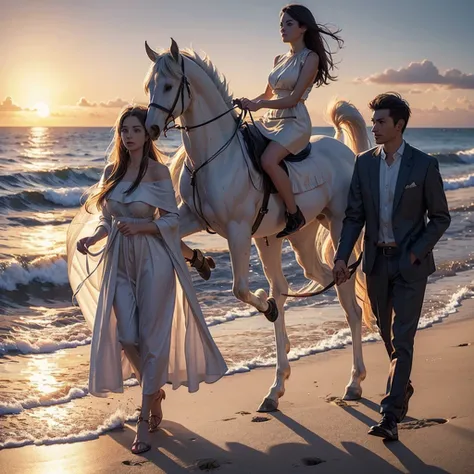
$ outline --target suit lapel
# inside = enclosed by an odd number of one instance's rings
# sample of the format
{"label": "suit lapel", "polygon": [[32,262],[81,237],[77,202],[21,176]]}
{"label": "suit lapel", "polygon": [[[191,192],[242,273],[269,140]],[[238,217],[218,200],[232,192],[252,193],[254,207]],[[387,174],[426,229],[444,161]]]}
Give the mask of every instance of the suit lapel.
{"label": "suit lapel", "polygon": [[380,157],[381,147],[380,147],[373,151],[373,160],[371,164],[369,173],[370,181],[371,192],[373,199],[377,218],[377,222],[379,222],[380,202]]}
{"label": "suit lapel", "polygon": [[393,204],[393,208],[392,212],[394,213],[399,203],[404,189],[406,185],[409,178],[413,163],[412,149],[406,142],[404,153],[402,159],[395,189],[394,199]]}

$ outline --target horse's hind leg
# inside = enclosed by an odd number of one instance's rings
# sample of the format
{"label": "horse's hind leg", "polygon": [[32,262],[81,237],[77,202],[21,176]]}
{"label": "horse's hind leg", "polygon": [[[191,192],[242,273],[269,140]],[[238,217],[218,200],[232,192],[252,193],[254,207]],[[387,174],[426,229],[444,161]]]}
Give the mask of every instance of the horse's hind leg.
{"label": "horse's hind leg", "polygon": [[302,268],[307,279],[318,283],[324,287],[332,281],[332,273],[329,267],[324,263],[322,258],[325,253],[325,248],[327,245],[327,241],[326,237],[329,236],[329,232],[324,228],[318,220],[314,220],[289,238],[290,243],[295,253],[296,259],[298,263]]}
{"label": "horse's hind leg", "polygon": [[285,382],[289,377],[291,371],[287,355],[290,349],[289,340],[286,331],[284,313],[284,304],[287,298],[281,294],[288,292],[288,283],[283,273],[281,259],[282,239],[276,239],[274,235],[268,238],[268,245],[264,238],[254,239],[256,244],[266,277],[270,285],[270,296],[274,298],[277,304],[278,310],[278,317],[274,324],[277,363],[276,364],[276,374],[274,382],[259,408],[258,412],[267,412],[274,411],[278,408],[279,398],[283,396],[285,392]]}
{"label": "horse's hind leg", "polygon": [[[363,359],[362,346],[362,310],[357,301],[355,287],[355,276],[345,283],[336,287],[339,301],[345,313],[351,332],[352,339],[353,361],[350,380],[345,390],[343,399],[350,400],[360,399],[362,395],[362,391],[361,382],[366,378],[366,370]],[[329,222],[330,233],[333,247],[329,257],[332,263],[342,228],[342,217],[336,218],[334,215]]]}

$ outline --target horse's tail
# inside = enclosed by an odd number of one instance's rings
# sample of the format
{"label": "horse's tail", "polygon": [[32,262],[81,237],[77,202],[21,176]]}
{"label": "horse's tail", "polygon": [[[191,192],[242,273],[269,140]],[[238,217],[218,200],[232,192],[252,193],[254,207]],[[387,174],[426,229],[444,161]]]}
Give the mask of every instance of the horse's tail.
{"label": "horse's tail", "polygon": [[[376,329],[376,319],[371,306],[368,296],[366,277],[360,266],[355,273],[355,288],[356,298],[362,311],[362,317],[365,324],[372,331]],[[357,240],[354,251],[357,260],[362,252],[362,236]]]}
{"label": "horse's tail", "polygon": [[186,151],[183,144],[181,145],[171,159],[170,170],[171,177],[176,197],[178,204],[182,201],[179,191],[179,180],[182,168],[183,168],[184,162],[187,156]]}
{"label": "horse's tail", "polygon": [[358,109],[354,105],[347,101],[343,100],[335,100],[328,105],[327,114],[336,131],[335,138],[340,141],[345,141],[349,148],[356,154],[366,150],[370,147],[368,135],[365,121]]}
{"label": "horse's tail", "polygon": [[[370,145],[365,121],[357,108],[349,102],[344,100],[335,100],[329,106],[327,112],[330,120],[336,131],[335,138],[346,143],[355,154],[360,153],[368,149]],[[365,275],[359,267],[355,274],[355,287],[356,297],[362,310],[363,320],[366,326],[372,330],[375,328],[375,318],[368,297],[366,280]],[[355,256],[357,260],[362,252],[362,235],[357,241],[354,250]]]}

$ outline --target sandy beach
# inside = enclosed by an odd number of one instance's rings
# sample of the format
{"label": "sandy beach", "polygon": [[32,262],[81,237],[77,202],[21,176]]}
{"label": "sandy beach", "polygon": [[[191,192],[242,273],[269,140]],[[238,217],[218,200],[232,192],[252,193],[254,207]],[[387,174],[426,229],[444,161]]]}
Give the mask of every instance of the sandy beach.
{"label": "sandy beach", "polygon": [[[417,334],[412,379],[415,389],[407,418],[400,426],[400,442],[390,443],[367,436],[367,428],[379,420],[378,403],[383,393],[388,367],[385,351],[380,343],[364,344],[364,352],[368,375],[363,385],[363,398],[357,402],[343,402],[339,397],[347,380],[351,357],[350,348],[317,354],[292,363],[292,374],[278,412],[271,414],[261,414],[254,412],[273,379],[274,368],[260,369],[226,378],[213,385],[203,385],[198,393],[191,395],[184,389],[169,391],[164,406],[165,417],[160,431],[153,435],[153,450],[143,456],[134,456],[128,451],[135,435],[133,423],[128,423],[91,441],[45,446],[30,446],[0,451],[0,472],[5,474],[62,473],[183,473],[187,472],[260,473],[316,472],[321,473],[474,473],[474,411],[472,401],[474,385],[474,299],[463,300],[459,311],[440,323]],[[114,399],[98,399],[87,397],[82,403],[105,404],[114,403]],[[132,403],[138,403],[139,392],[137,387],[130,389]]]}

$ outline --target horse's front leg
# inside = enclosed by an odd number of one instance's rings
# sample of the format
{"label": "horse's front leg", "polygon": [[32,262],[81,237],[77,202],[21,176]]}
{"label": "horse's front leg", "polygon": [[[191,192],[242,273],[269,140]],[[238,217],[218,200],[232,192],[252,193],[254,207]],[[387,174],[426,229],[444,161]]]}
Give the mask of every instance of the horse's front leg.
{"label": "horse's front leg", "polygon": [[251,245],[251,231],[248,222],[243,221],[239,222],[233,221],[227,225],[227,232],[229,248],[233,274],[233,294],[241,301],[251,305],[261,312],[267,313],[270,308],[270,305],[267,300],[267,295],[263,290],[259,290],[255,293],[251,292],[249,288],[249,269]]}
{"label": "horse's front leg", "polygon": [[194,234],[203,230],[205,230],[205,226],[203,222],[194,214],[190,208],[186,203],[182,202],[179,207],[179,229],[181,238],[187,236]]}
{"label": "horse's front leg", "polygon": [[276,345],[276,371],[274,383],[258,409],[259,412],[269,412],[277,410],[280,398],[285,394],[285,382],[290,376],[291,370],[287,355],[290,349],[290,345],[285,326],[284,309],[286,298],[283,294],[288,292],[288,283],[283,273],[281,259],[282,239],[277,239],[273,236],[268,238],[268,245],[264,238],[255,239],[256,244],[266,277],[270,285],[270,295],[276,302],[278,310],[278,317],[274,324],[275,339]]}

